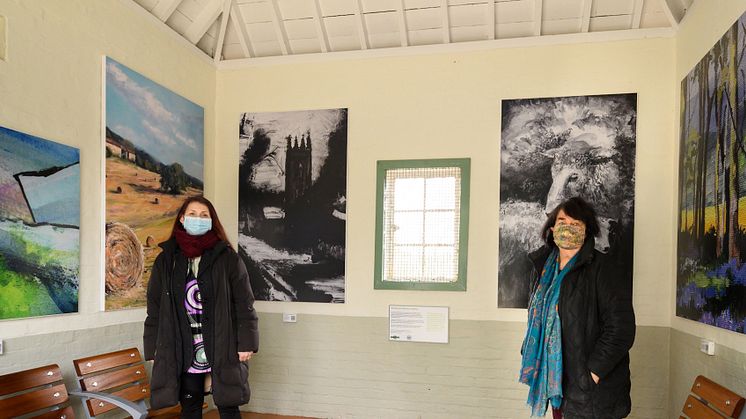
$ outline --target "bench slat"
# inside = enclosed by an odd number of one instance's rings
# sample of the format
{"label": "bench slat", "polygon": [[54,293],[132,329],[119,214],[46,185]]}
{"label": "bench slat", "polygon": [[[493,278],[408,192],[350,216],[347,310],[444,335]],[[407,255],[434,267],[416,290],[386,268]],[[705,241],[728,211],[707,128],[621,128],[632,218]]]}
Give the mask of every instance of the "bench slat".
{"label": "bench slat", "polygon": [[696,419],[723,419],[723,416],[718,413],[714,410],[709,407],[693,396],[689,395],[685,403],[683,411],[689,418]]}
{"label": "bench slat", "polygon": [[78,376],[82,376],[125,365],[143,361],[138,348],[130,348],[123,350],[84,358],[73,361]]}
{"label": "bench slat", "polygon": [[9,398],[0,400],[0,412],[9,417],[19,416],[42,409],[47,408],[61,404],[68,400],[68,394],[64,384],[59,384],[55,386],[25,393]]}
{"label": "bench slat", "polygon": [[41,367],[0,376],[0,396],[10,394],[40,386],[50,384],[62,380],[62,375],[59,366],[55,364],[45,366]]}
{"label": "bench slat", "polygon": [[131,383],[140,381],[141,382],[147,381],[145,366],[141,364],[130,367],[110,372],[89,376],[84,379],[80,380],[83,390],[88,391],[101,391]]}
{"label": "bench slat", "polygon": [[745,402],[744,398],[724,387],[701,375],[696,378],[691,390],[695,394],[725,414],[729,417],[737,417],[743,408]]}
{"label": "bench slat", "polygon": [[[121,397],[134,402],[142,400],[150,396],[150,387],[146,384],[141,384],[128,387],[109,394]],[[91,416],[96,416],[100,414],[116,408],[113,404],[96,399],[91,399],[86,401],[89,411]]]}
{"label": "bench slat", "polygon": [[73,419],[75,418],[72,406],[69,406],[62,409],[54,410],[34,417],[33,419]]}

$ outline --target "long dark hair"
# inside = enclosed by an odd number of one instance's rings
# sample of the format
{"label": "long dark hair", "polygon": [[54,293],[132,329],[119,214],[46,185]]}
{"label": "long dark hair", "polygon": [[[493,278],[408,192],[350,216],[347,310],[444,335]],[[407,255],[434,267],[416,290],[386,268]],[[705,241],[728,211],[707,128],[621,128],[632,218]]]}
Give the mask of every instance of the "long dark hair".
{"label": "long dark hair", "polygon": [[209,212],[212,222],[212,226],[211,230],[216,234],[219,239],[225,242],[232,247],[230,242],[220,221],[216,211],[213,205],[209,200],[202,196],[194,196],[186,199],[180,208],[174,222],[170,238],[174,238],[177,230],[185,231],[180,219],[184,215],[189,204],[193,202],[198,202],[208,207]]}
{"label": "long dark hair", "polygon": [[581,221],[585,224],[586,238],[586,242],[590,237],[594,237],[599,234],[600,230],[596,211],[592,205],[580,197],[573,197],[561,203],[550,212],[546,221],[542,229],[542,237],[547,245],[551,247],[555,245],[551,228],[554,227],[559,211],[564,211],[565,214],[574,219]]}

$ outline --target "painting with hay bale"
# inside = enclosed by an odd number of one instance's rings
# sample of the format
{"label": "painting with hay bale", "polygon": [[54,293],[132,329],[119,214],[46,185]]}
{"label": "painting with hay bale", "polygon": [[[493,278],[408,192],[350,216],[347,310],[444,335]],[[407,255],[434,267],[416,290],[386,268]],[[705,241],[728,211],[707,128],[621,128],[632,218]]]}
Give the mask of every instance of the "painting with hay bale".
{"label": "painting with hay bale", "polygon": [[0,320],[46,315],[77,312],[80,262],[80,154],[78,149],[6,128],[0,126]]}
{"label": "painting with hay bale", "polygon": [[187,197],[203,195],[204,111],[202,107],[180,96],[112,59],[107,56],[104,60],[105,72],[105,133],[104,137],[106,214],[105,223],[105,306],[106,310],[141,307],[145,305],[147,284],[153,263],[160,250],[158,244],[168,239],[179,207]]}

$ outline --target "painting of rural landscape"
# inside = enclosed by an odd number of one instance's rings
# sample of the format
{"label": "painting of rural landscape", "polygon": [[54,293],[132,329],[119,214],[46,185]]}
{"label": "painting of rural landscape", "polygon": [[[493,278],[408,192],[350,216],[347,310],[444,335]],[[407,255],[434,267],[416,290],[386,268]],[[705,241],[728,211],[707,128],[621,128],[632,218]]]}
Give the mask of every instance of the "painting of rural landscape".
{"label": "painting of rural landscape", "polygon": [[105,159],[106,232],[105,239],[105,308],[109,310],[144,306],[146,289],[153,263],[160,250],[158,244],[168,239],[177,211],[186,197],[203,194],[204,118],[203,108],[161,86],[107,56],[104,63],[106,72],[105,93],[106,100]]}
{"label": "painting of rural landscape", "polygon": [[78,149],[2,127],[0,127],[0,320],[55,314],[77,312],[80,262],[80,154]]}
{"label": "painting of rural landscape", "polygon": [[679,181],[679,204],[677,266],[677,293],[676,314],[681,317],[741,333],[746,333],[746,201],[746,85],[744,56],[746,52],[746,15],[740,17],[704,56],[681,82]]}
{"label": "painting of rural landscape", "polygon": [[249,271],[253,291],[257,300],[341,303],[345,300],[346,187],[347,161],[347,109],[329,109],[304,111],[242,114],[239,124],[239,252]]}
{"label": "painting of rural landscape", "polygon": [[580,196],[592,204],[597,210],[600,232],[595,238],[595,249],[609,255],[608,259],[631,280],[633,269],[633,250],[637,101],[637,94],[630,93],[603,95],[504,100],[502,104],[502,121],[500,167],[499,250],[498,275],[498,308],[527,308],[529,289],[532,265],[527,255],[543,245],[541,231],[549,213],[558,205],[571,197]]}

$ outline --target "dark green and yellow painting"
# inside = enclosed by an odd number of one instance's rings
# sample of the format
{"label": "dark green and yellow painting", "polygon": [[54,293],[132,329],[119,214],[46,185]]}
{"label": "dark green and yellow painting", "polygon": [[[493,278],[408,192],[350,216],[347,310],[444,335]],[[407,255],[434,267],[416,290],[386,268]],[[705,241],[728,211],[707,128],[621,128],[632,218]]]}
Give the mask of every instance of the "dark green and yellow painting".
{"label": "dark green and yellow painting", "polygon": [[2,127],[0,127],[0,320],[74,312],[78,311],[78,296],[80,248],[79,230],[80,210],[80,155],[78,149]]}

